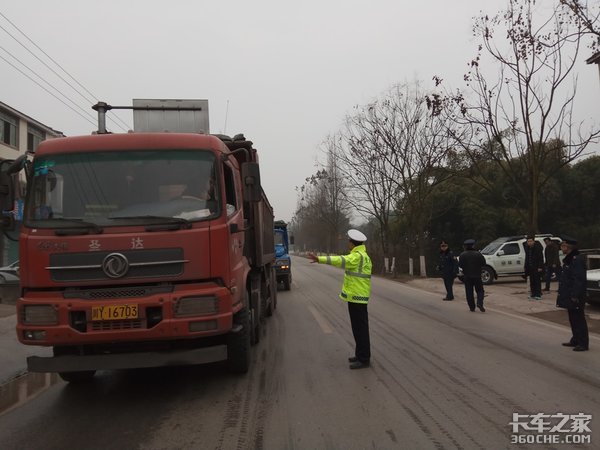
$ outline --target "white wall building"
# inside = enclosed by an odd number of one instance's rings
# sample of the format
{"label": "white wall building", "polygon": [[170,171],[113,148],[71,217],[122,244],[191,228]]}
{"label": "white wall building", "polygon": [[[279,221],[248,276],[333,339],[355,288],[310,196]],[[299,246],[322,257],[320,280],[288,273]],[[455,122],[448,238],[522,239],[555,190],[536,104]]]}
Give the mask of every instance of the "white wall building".
{"label": "white wall building", "polygon": [[[34,153],[41,141],[48,139],[60,137],[64,137],[63,133],[41,123],[4,103],[0,101],[0,160],[13,160],[23,154],[29,152]],[[18,243],[9,239],[5,236],[0,237],[0,266],[5,265],[12,262],[18,258]],[[12,232],[8,234],[15,238],[18,236],[18,232]],[[17,230],[20,224],[17,221]]]}

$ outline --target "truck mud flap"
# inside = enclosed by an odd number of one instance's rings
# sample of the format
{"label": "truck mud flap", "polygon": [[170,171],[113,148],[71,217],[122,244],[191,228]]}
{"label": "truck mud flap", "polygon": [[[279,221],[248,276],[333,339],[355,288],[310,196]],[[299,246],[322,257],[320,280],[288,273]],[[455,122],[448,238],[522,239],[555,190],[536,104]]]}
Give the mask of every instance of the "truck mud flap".
{"label": "truck mud flap", "polygon": [[227,360],[227,345],[218,346],[169,352],[150,352],[115,354],[93,355],[67,355],[52,357],[31,356],[27,358],[28,372],[66,372],[96,370],[108,370],[142,368],[202,364]]}

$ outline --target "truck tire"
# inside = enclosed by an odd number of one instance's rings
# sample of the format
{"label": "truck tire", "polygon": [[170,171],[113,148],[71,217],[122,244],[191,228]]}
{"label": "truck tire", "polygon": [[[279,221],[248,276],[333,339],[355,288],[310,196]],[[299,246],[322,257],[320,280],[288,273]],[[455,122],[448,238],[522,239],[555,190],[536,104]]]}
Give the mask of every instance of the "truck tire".
{"label": "truck tire", "polygon": [[493,283],[495,276],[494,270],[489,266],[484,266],[481,271],[481,275],[482,283],[485,285],[490,285]]}
{"label": "truck tire", "polygon": [[250,311],[251,335],[251,344],[256,345],[260,341],[261,325],[261,303],[262,303],[260,290],[258,294],[258,299],[254,301],[250,301],[251,308]]}
{"label": "truck tire", "polygon": [[274,274],[270,274],[268,286],[269,294],[267,302],[266,312],[266,316],[268,317],[272,316],[274,310],[276,306],[276,287],[275,278]]}
{"label": "truck tire", "polygon": [[289,291],[291,288],[291,275],[289,275],[283,280],[284,286],[284,290]]}
{"label": "truck tire", "polygon": [[63,372],[59,372],[59,375],[64,381],[75,384],[88,382],[92,380],[95,374],[95,369],[90,371]]}
{"label": "truck tire", "polygon": [[229,333],[227,340],[227,366],[230,371],[236,373],[247,373],[250,363],[250,349],[251,343],[250,316],[248,307],[245,307],[237,313],[234,318],[234,324],[242,326],[242,329],[236,333]]}

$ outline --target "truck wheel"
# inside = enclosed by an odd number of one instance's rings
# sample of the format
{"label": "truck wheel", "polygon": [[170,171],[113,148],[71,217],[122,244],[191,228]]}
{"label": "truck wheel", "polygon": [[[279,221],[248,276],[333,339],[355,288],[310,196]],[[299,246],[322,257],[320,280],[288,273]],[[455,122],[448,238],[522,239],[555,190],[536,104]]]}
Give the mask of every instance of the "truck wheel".
{"label": "truck wheel", "polygon": [[95,374],[96,370],[91,370],[89,371],[63,372],[59,372],[59,376],[65,381],[71,383],[83,383],[88,382],[92,380]]}
{"label": "truck wheel", "polygon": [[261,294],[259,291],[258,295],[258,299],[249,302],[251,306],[250,313],[251,335],[251,345],[257,345],[260,339],[261,325],[261,297],[260,299]]}
{"label": "truck wheel", "polygon": [[490,285],[493,283],[494,279],[494,272],[492,268],[488,266],[484,266],[481,271],[481,275],[482,283],[485,285]]}
{"label": "truck wheel", "polygon": [[291,276],[287,276],[289,277],[284,278],[283,282],[284,284],[284,288],[287,292],[288,291],[291,289]]}
{"label": "truck wheel", "polygon": [[269,280],[269,286],[268,284],[269,292],[269,297],[266,312],[266,316],[270,317],[273,313],[277,303],[277,284],[275,274],[272,274]]}
{"label": "truck wheel", "polygon": [[273,274],[272,278],[272,282],[271,286],[273,298],[273,309],[274,311],[277,307],[277,300],[278,282],[275,274]]}
{"label": "truck wheel", "polygon": [[250,316],[248,308],[245,307],[237,313],[234,318],[234,324],[242,325],[242,330],[236,333],[229,333],[227,340],[227,363],[229,370],[235,373],[247,373],[250,363],[250,340],[251,336],[250,323]]}

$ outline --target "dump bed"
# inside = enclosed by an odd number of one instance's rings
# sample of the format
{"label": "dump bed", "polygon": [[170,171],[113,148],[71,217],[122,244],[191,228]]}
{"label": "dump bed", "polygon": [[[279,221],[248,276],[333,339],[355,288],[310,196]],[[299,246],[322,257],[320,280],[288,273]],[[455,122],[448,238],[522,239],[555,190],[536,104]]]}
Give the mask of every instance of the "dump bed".
{"label": "dump bed", "polygon": [[[245,200],[244,205],[245,216],[248,221],[248,225],[245,230],[246,234],[246,242],[245,253],[253,267],[261,267],[273,262],[275,258],[274,239],[274,218],[273,209],[266,196],[265,192],[261,188],[261,193],[259,201],[252,202]],[[246,162],[258,163],[258,156],[257,151],[253,146],[252,141],[246,140],[242,134],[238,134],[232,138],[222,135],[217,135],[227,146],[234,155],[240,165]]]}

